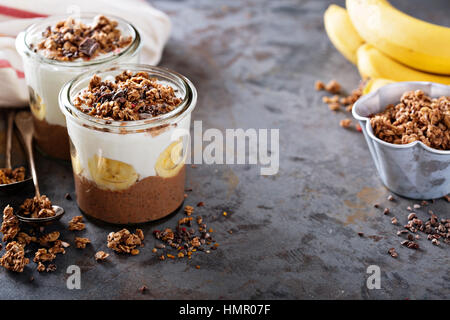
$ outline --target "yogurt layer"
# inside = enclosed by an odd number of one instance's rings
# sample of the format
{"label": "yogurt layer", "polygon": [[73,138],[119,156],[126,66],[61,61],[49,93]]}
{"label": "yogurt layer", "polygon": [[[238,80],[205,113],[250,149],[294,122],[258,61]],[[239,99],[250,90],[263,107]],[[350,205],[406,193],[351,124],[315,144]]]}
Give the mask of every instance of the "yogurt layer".
{"label": "yogurt layer", "polygon": [[189,140],[190,114],[188,114],[176,124],[163,128],[158,132],[154,131],[138,133],[135,132],[122,134],[95,130],[79,125],[72,120],[68,119],[67,124],[68,132],[72,143],[73,153],[79,163],[73,164],[75,173],[81,175],[90,180],[93,180],[89,167],[89,162],[96,156],[122,162],[132,166],[138,175],[138,181],[147,177],[158,175],[155,168],[162,153],[173,143],[181,138],[183,142],[183,152],[186,152]]}

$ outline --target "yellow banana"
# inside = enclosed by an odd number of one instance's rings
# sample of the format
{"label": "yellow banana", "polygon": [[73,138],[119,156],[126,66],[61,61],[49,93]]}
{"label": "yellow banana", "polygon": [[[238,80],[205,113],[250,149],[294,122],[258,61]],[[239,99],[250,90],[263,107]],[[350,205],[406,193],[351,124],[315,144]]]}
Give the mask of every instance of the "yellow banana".
{"label": "yellow banana", "polygon": [[357,58],[358,62],[357,65],[360,73],[363,78],[381,78],[390,79],[394,81],[427,81],[445,84],[450,84],[450,76],[437,75],[419,71],[408,67],[390,58],[369,44],[364,44],[357,50]]}
{"label": "yellow banana", "polygon": [[45,117],[46,109],[45,104],[42,103],[42,98],[34,91],[32,87],[28,86],[29,92],[29,102],[31,111],[35,117],[39,120],[43,121]]}
{"label": "yellow banana", "polygon": [[365,42],[359,35],[353,26],[346,10],[338,5],[331,4],[325,12],[324,15],[324,21],[325,29],[330,40],[339,52],[352,63],[356,65],[356,50]]}
{"label": "yellow banana", "polygon": [[377,90],[385,85],[396,82],[394,81],[389,79],[375,78],[373,79],[369,79],[365,85],[363,91],[363,95],[373,92]]}
{"label": "yellow banana", "polygon": [[132,166],[123,162],[93,155],[95,156],[87,162],[91,176],[97,185],[101,188],[116,191],[127,189],[137,181],[138,175]]}
{"label": "yellow banana", "polygon": [[184,165],[184,160],[186,160],[182,158],[183,149],[183,145],[181,139],[170,144],[159,156],[155,165],[155,169],[158,175],[164,178],[172,177],[176,175]]}
{"label": "yellow banana", "polygon": [[450,28],[437,25],[426,22],[407,15],[390,5],[389,1],[383,0],[346,0],[346,5],[351,21],[359,34],[367,43],[371,44],[384,53],[394,59],[410,67],[423,71],[441,74],[450,74],[450,34]]}

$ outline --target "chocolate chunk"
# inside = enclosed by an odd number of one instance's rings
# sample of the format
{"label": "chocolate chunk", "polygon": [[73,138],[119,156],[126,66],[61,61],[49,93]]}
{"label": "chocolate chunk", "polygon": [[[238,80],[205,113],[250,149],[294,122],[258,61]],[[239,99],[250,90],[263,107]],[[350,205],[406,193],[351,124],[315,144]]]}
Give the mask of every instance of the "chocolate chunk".
{"label": "chocolate chunk", "polygon": [[78,50],[87,56],[92,56],[99,47],[99,45],[95,39],[89,38],[87,38],[81,42]]}

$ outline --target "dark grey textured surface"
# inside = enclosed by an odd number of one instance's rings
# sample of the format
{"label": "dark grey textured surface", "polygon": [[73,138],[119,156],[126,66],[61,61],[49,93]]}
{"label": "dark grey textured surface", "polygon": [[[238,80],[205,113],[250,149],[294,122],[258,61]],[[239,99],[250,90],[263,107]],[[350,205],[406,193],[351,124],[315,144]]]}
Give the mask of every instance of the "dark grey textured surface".
{"label": "dark grey textured surface", "polygon": [[[380,299],[450,298],[449,246],[435,247],[423,238],[419,242],[422,250],[415,251],[401,247],[390,219],[372,206],[376,201],[391,208],[391,213],[405,223],[406,207],[415,203],[401,198],[391,203],[385,199],[389,193],[380,183],[362,135],[339,128],[338,121],[348,115],[333,114],[321,102],[321,95],[313,90],[314,80],[336,78],[348,89],[355,87],[359,79],[356,69],[334,49],[323,30],[322,15],[330,1],[191,1],[153,1],[155,6],[167,12],[173,20],[173,34],[166,48],[161,64],[188,76],[198,87],[200,101],[192,119],[203,120],[203,128],[280,128],[280,172],[275,176],[261,177],[256,166],[203,165],[188,169],[186,187],[192,187],[186,205],[204,201],[206,205],[197,209],[215,230],[220,247],[215,253],[195,255],[192,260],[160,261],[151,252],[154,242],[151,234],[153,229],[174,225],[182,213],[175,214],[166,221],[145,225],[146,245],[138,256],[128,257],[112,254],[108,262],[98,265],[92,257],[96,250],[106,250],[106,235],[117,227],[88,222],[87,230],[75,234],[89,237],[93,243],[84,250],[69,248],[67,254],[56,259],[58,270],[52,274],[38,274],[33,263],[20,275],[0,270],[0,298],[48,298],[87,299],[149,298],[166,299],[215,298]],[[66,192],[74,193],[70,166],[38,156],[38,167],[42,190],[68,211],[61,224],[65,227],[72,216],[79,214],[75,202],[63,199]],[[428,1],[393,1],[402,8],[423,18],[449,25],[447,1]],[[82,268],[82,290],[66,289],[66,268],[73,263]],[[368,290],[366,286],[366,268],[373,264],[381,266],[381,290]],[[439,200],[417,213],[425,219],[427,209],[431,209],[449,219],[449,203]],[[394,260],[386,252],[391,246],[397,249],[400,258]],[[63,231],[62,238],[73,243],[75,232]],[[11,201],[12,197],[0,196],[2,207]],[[144,296],[137,290],[144,284],[149,290]],[[229,213],[228,217],[221,216],[223,209]],[[34,283],[29,283],[30,275],[35,277]],[[361,239],[356,232],[365,232]]]}

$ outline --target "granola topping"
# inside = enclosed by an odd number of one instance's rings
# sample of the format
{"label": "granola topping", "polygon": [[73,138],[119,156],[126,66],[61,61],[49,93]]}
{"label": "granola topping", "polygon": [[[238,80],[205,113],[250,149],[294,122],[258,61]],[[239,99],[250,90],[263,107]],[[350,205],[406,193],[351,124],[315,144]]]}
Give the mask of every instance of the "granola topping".
{"label": "granola topping", "polygon": [[0,169],[0,184],[9,184],[18,182],[26,180],[25,179],[25,168],[23,167],[17,167],[19,168],[12,169],[8,168],[4,168]]}
{"label": "granola topping", "polygon": [[133,234],[125,228],[117,232],[112,232],[108,235],[107,240],[107,246],[115,251],[119,253],[129,253],[135,255],[139,253],[139,250],[135,248],[138,246],[143,246],[144,235],[141,229],[136,229],[136,233]]}
{"label": "granola topping", "polygon": [[138,72],[133,74],[131,71],[125,71],[115,77],[115,81],[103,80],[99,76],[95,75],[91,78],[88,88],[78,94],[75,100],[75,106],[84,113],[99,118],[118,121],[132,121],[146,119],[167,113],[173,110],[181,103],[181,99],[177,97],[174,89],[171,86],[160,84],[156,78],[151,78],[147,72]]}
{"label": "granola topping", "polygon": [[16,272],[23,272],[25,266],[29,263],[29,259],[25,257],[24,247],[16,241],[11,241],[13,242],[8,243],[6,247],[6,251],[4,255],[0,259],[0,265],[9,270]]}
{"label": "granola topping", "polygon": [[37,45],[35,50],[39,51],[42,55],[50,59],[62,61],[72,61],[80,58],[84,60],[88,60],[103,54],[112,53],[116,53],[121,49],[128,46],[133,41],[131,36],[124,37],[121,31],[118,27],[118,22],[101,15],[97,15],[93,20],[92,25],[87,25],[82,22],[71,17],[57,23],[53,26],[48,26],[42,34],[43,38]]}
{"label": "granola topping", "polygon": [[441,150],[450,150],[450,97],[431,98],[420,90],[405,92],[397,105],[388,105],[384,111],[371,117],[371,124],[375,134],[379,138],[387,142],[395,144],[407,144],[416,141],[420,141],[429,147]]}
{"label": "granola topping", "polygon": [[26,199],[22,205],[21,205],[19,210],[19,214],[28,216],[29,214],[33,218],[43,218],[55,216],[55,212],[52,206],[52,203],[47,196],[43,195],[39,197],[36,196],[32,198]]}

